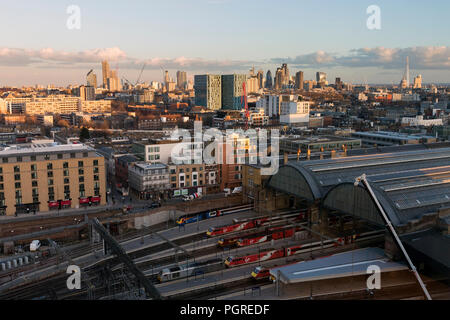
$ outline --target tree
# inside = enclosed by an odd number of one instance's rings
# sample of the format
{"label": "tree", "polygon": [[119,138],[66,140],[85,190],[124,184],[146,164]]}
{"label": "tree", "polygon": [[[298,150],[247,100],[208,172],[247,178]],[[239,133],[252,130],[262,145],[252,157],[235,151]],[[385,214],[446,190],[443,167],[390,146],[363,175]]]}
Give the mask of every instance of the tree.
{"label": "tree", "polygon": [[83,127],[80,131],[80,141],[83,142],[89,139],[90,139],[90,135],[89,130],[85,127]]}
{"label": "tree", "polygon": [[62,119],[57,122],[57,126],[62,127],[68,128],[71,125],[68,122],[68,121]]}

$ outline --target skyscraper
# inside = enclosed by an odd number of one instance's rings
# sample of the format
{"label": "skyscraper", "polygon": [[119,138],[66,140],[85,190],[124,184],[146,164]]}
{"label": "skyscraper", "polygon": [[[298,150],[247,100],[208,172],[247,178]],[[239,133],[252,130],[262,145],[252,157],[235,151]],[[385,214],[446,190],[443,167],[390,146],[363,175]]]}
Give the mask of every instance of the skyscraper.
{"label": "skyscraper", "polygon": [[264,86],[264,79],[263,70],[259,70],[257,73],[258,82],[259,88],[263,88]]}
{"label": "skyscraper", "polygon": [[187,77],[186,72],[182,71],[177,71],[177,87],[180,89],[185,89],[187,84]]}
{"label": "skyscraper", "polygon": [[323,72],[317,72],[316,74],[316,78],[317,84],[325,84],[323,85],[327,84],[327,74]]}
{"label": "skyscraper", "polygon": [[418,76],[414,78],[414,82],[413,87],[415,89],[421,89],[422,87],[422,77],[423,76],[419,75]]}
{"label": "skyscraper", "polygon": [[165,74],[164,80],[166,87],[167,85],[170,81],[170,79],[168,71],[166,69]]}
{"label": "skyscraper", "polygon": [[410,84],[410,80],[409,65],[409,56],[407,56],[406,58],[406,62],[405,71],[402,80],[400,84],[401,88],[406,89],[404,88],[409,88]]}
{"label": "skyscraper", "polygon": [[300,71],[296,73],[295,82],[295,89],[302,90],[303,90],[303,86],[304,76],[303,71]]}
{"label": "skyscraper", "polygon": [[222,109],[233,110],[240,110],[244,107],[241,101],[243,94],[243,83],[247,81],[247,76],[244,74],[234,74],[230,75],[222,75]]}
{"label": "skyscraper", "polygon": [[92,69],[88,72],[88,73],[86,77],[87,79],[87,86],[88,86],[92,87],[97,88],[97,77],[95,73],[94,73]]}
{"label": "skyscraper", "polygon": [[195,104],[198,106],[203,106],[211,110],[217,110],[221,109],[222,105],[222,92],[221,75],[211,75],[207,74],[205,75],[195,75],[194,79],[195,99]]}
{"label": "skyscraper", "polygon": [[109,63],[105,60],[103,61],[102,62],[102,70],[103,84],[103,88],[107,89],[108,81],[107,79],[110,77],[110,70]]}
{"label": "skyscraper", "polygon": [[270,89],[272,89],[273,85],[273,80],[272,75],[270,70],[268,70],[266,75],[266,79],[265,88]]}

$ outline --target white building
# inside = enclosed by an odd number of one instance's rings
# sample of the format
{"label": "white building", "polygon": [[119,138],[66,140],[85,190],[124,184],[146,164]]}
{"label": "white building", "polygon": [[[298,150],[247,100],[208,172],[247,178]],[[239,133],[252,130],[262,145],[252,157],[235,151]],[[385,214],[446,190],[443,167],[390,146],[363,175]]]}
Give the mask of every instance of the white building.
{"label": "white building", "polygon": [[402,126],[424,126],[426,127],[431,126],[442,126],[443,124],[443,120],[441,119],[425,119],[424,120],[423,115],[419,115],[415,117],[403,117],[401,122]]}
{"label": "white building", "polygon": [[293,124],[297,125],[301,124],[308,125],[309,121],[310,102],[306,101],[281,101],[281,108],[280,123],[291,125]]}

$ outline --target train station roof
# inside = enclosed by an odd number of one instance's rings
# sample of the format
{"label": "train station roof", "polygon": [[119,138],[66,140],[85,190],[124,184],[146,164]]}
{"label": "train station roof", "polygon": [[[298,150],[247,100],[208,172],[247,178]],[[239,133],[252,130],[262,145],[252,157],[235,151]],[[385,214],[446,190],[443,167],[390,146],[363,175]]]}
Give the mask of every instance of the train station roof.
{"label": "train station roof", "polygon": [[383,250],[379,248],[365,248],[348,252],[336,254],[328,257],[307,261],[297,263],[286,266],[271,269],[270,272],[272,276],[276,278],[280,277],[280,281],[286,284],[290,284],[309,281],[323,280],[328,279],[361,275],[367,274],[367,268],[372,265],[378,266],[382,272],[390,272],[404,270],[408,269],[405,264],[391,261],[386,257]]}
{"label": "train station roof", "polygon": [[381,225],[384,225],[378,210],[366,190],[362,186],[354,187],[355,177],[365,174],[382,206],[395,226],[405,225],[412,221],[419,220],[428,214],[450,205],[450,148],[446,147],[439,148],[427,147],[420,148],[414,147],[408,148],[402,147],[398,149],[391,147],[388,152],[350,156],[324,160],[306,161],[290,161],[279,169],[278,173],[270,178],[268,186],[278,191],[302,198],[312,202],[321,201],[324,207],[356,215]]}

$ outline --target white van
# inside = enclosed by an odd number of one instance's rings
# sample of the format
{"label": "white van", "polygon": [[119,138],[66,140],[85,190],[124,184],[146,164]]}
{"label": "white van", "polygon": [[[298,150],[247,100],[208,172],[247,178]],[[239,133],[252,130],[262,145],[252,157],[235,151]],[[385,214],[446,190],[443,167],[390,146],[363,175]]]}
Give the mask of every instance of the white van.
{"label": "white van", "polygon": [[38,251],[38,250],[41,246],[41,244],[39,240],[33,240],[30,245],[30,252],[33,252]]}

